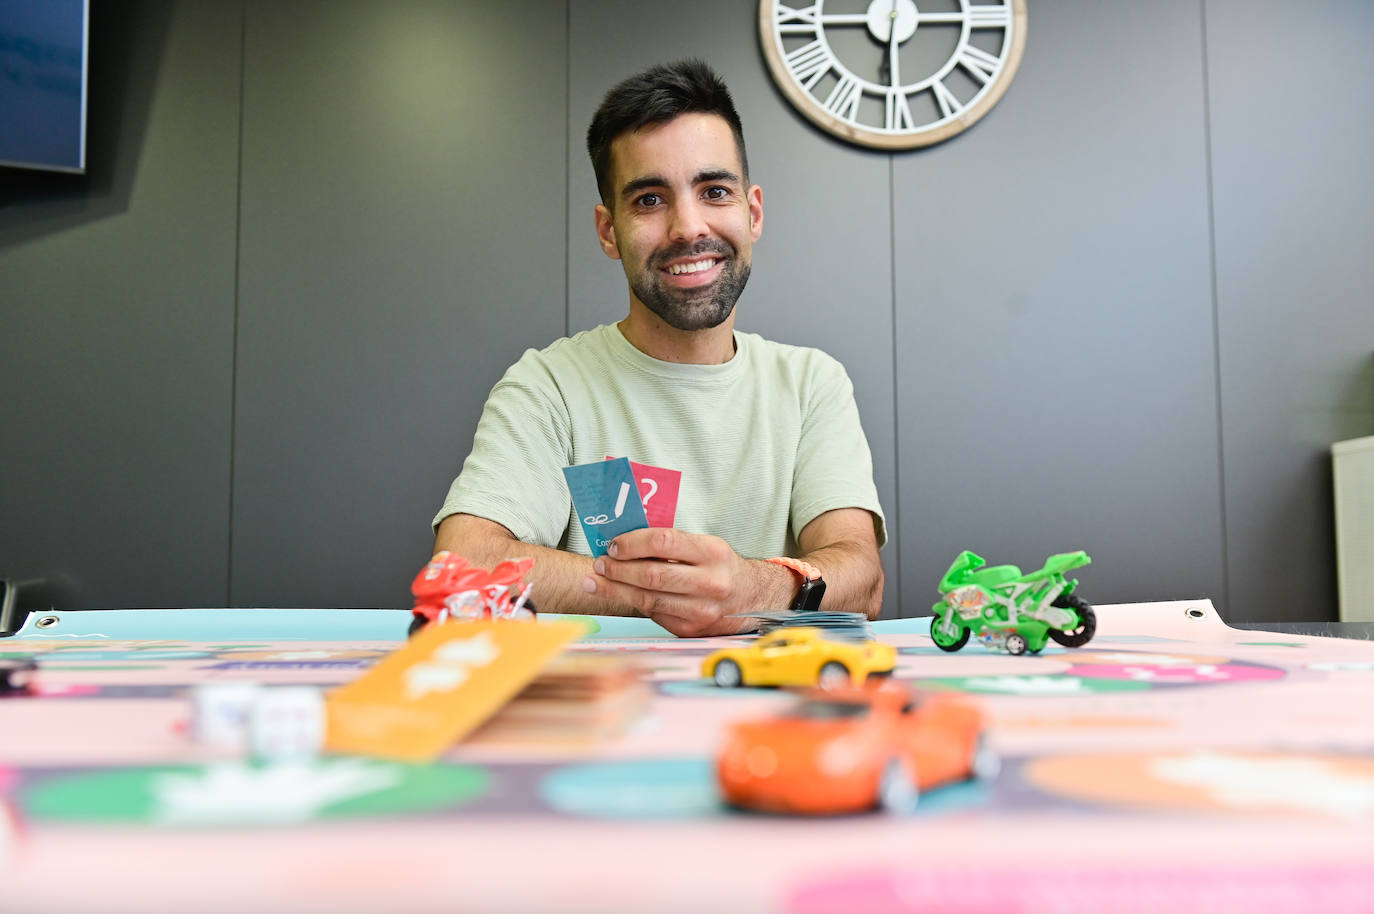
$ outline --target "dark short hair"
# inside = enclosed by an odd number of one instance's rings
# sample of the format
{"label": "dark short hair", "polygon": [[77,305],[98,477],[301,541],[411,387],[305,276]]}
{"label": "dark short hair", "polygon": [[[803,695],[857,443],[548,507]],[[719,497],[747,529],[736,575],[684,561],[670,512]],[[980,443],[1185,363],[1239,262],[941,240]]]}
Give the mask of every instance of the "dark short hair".
{"label": "dark short hair", "polygon": [[652,125],[664,124],[684,113],[702,113],[718,115],[729,124],[734,137],[743,173],[741,177],[747,181],[748,167],[742,125],[725,83],[700,59],[689,59],[653,67],[621,82],[607,93],[592,120],[587,133],[587,146],[592,162],[602,203],[611,206],[611,144],[618,136]]}

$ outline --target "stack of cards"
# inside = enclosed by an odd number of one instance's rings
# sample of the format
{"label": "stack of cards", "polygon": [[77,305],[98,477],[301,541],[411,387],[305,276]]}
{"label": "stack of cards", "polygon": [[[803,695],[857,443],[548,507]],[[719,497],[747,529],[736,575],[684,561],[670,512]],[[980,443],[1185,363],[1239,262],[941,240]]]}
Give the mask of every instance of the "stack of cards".
{"label": "stack of cards", "polygon": [[465,741],[469,744],[502,744],[593,743],[618,736],[638,720],[648,705],[651,694],[639,668],[631,661],[623,657],[570,654],[558,657],[548,663],[541,673],[512,700]]}
{"label": "stack of cards", "polygon": [[806,612],[783,611],[748,614],[752,618],[760,619],[759,635],[765,634],[778,628],[807,626],[825,630],[828,636],[838,640],[867,641],[874,640],[873,632],[866,616],[861,613],[817,610]]}

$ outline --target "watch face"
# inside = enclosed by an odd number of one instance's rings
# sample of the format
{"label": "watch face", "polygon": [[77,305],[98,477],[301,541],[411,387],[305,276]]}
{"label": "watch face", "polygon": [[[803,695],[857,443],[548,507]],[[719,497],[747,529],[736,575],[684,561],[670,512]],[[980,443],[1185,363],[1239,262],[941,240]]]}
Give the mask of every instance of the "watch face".
{"label": "watch face", "polygon": [[1014,75],[1021,58],[1026,32],[1026,0],[819,0],[809,5],[790,5],[774,0],[760,0],[759,17],[762,48],[773,78],[786,97],[807,118],[834,136],[865,146],[882,149],[909,149],[943,141],[972,125],[999,101]]}

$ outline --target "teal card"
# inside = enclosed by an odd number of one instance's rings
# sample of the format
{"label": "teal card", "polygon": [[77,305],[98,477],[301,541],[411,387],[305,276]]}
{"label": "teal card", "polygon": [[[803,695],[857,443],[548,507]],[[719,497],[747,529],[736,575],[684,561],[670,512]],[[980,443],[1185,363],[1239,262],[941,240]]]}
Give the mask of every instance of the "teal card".
{"label": "teal card", "polygon": [[603,556],[611,540],[621,532],[648,527],[648,520],[639,490],[628,457],[563,468],[574,506],[593,556]]}

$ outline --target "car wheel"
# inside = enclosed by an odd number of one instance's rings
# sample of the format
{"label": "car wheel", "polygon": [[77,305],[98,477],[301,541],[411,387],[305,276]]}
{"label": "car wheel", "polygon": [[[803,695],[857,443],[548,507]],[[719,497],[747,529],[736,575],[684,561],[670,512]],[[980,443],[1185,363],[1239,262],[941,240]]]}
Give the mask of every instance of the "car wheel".
{"label": "car wheel", "polygon": [[716,664],[713,673],[713,679],[717,686],[725,688],[739,687],[743,684],[741,667],[734,660],[723,659]]}
{"label": "car wheel", "polygon": [[991,746],[985,734],[979,733],[975,743],[970,773],[970,778],[985,781],[990,781],[996,778],[1001,768],[1001,757]]}
{"label": "car wheel", "polygon": [[842,663],[835,661],[829,661],[820,668],[817,679],[817,684],[822,688],[827,689],[842,688],[850,683],[851,679],[850,672]]}
{"label": "car wheel", "polygon": [[899,758],[892,758],[884,768],[879,785],[878,807],[891,814],[909,814],[916,808],[919,798],[919,790],[916,779],[908,764]]}
{"label": "car wheel", "polygon": [[1025,653],[1027,649],[1027,643],[1025,638],[1018,634],[1012,634],[1007,636],[1005,643],[1005,647],[1008,653],[1015,655],[1020,655]]}

